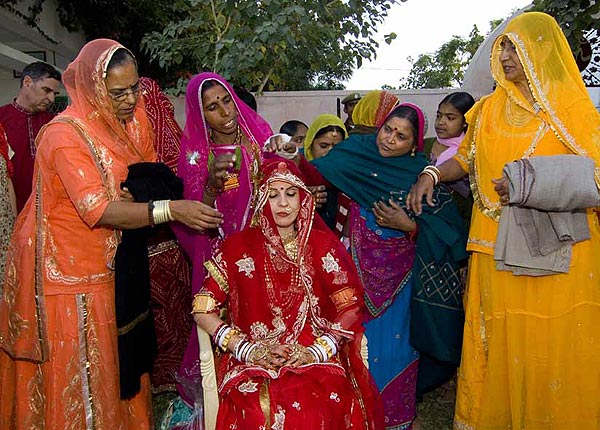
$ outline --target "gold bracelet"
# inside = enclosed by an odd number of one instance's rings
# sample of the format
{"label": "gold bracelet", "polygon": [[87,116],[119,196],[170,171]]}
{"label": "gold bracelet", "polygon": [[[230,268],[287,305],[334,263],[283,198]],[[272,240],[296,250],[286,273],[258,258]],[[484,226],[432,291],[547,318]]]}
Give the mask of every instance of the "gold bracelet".
{"label": "gold bracelet", "polygon": [[329,359],[333,356],[333,352],[331,346],[328,344],[329,343],[320,337],[315,339],[315,343],[316,343],[325,348],[325,350]]}
{"label": "gold bracelet", "polygon": [[217,309],[217,302],[212,295],[205,293],[197,293],[194,297],[193,301],[193,305],[192,314],[200,313],[204,314],[211,313]]}

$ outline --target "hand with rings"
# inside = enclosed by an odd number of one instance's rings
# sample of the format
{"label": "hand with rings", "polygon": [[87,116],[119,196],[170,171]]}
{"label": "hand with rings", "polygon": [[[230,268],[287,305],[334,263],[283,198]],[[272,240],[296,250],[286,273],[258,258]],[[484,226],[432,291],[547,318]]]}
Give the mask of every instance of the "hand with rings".
{"label": "hand with rings", "polygon": [[416,228],[416,223],[412,220],[410,218],[404,210],[396,201],[389,199],[386,205],[384,201],[375,202],[372,210],[375,216],[376,221],[378,225],[407,232],[413,232]]}
{"label": "hand with rings", "polygon": [[504,206],[508,205],[510,200],[509,193],[509,186],[508,188],[509,183],[508,178],[504,177],[500,178],[491,180],[494,184],[494,189],[499,196],[501,205]]}
{"label": "hand with rings", "polygon": [[271,346],[259,345],[251,352],[248,362],[258,365],[270,370],[278,370],[283,365],[290,355],[290,349],[285,345],[277,345]]}
{"label": "hand with rings", "polygon": [[318,209],[320,208],[326,203],[327,199],[327,194],[326,187],[323,185],[317,185],[315,186],[308,186],[308,188],[314,196],[315,200],[316,208]]}
{"label": "hand with rings", "polygon": [[315,363],[315,359],[313,355],[305,346],[299,344],[289,345],[291,352],[289,358],[285,363],[285,365],[293,367],[298,367],[307,364]]}

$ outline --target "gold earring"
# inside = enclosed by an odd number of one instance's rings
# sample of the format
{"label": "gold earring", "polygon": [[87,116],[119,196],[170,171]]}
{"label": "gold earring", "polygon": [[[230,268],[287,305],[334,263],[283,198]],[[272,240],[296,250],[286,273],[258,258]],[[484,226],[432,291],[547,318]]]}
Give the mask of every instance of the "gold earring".
{"label": "gold earring", "polygon": [[417,146],[413,146],[411,152],[411,157],[415,157],[416,147]]}

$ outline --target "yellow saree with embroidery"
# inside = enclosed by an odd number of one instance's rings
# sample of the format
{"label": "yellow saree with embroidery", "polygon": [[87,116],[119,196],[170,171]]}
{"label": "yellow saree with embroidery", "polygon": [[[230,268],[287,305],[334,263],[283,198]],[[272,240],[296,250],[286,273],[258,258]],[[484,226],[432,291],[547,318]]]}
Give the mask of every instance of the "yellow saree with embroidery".
{"label": "yellow saree with embroidery", "polygon": [[[501,178],[504,164],[516,159],[542,155],[576,154],[592,158],[596,164],[595,179],[599,184],[600,148],[600,118],[588,95],[566,40],[554,19],[542,13],[525,13],[512,20],[494,44],[491,60],[492,73],[497,83],[495,92],[479,101],[468,114],[469,131],[455,158],[469,174],[475,201],[468,246],[472,253],[465,303],[466,318],[454,426],[460,430],[492,430],[508,429],[531,430],[552,429],[571,430],[600,428],[600,336],[598,332],[600,321],[600,227],[594,208],[587,210],[591,239],[575,244],[569,273],[541,277],[515,276],[508,272],[496,271],[493,253],[501,207],[492,179]],[[505,37],[513,43],[526,75],[535,103],[529,102],[514,84],[505,78],[500,60],[501,44]]]}

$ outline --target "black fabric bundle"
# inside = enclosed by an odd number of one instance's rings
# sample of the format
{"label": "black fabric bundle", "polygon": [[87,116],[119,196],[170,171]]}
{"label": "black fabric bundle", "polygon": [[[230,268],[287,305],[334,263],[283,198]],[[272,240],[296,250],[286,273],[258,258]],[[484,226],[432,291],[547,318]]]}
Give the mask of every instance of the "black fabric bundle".
{"label": "black fabric bundle", "polygon": [[[141,375],[150,372],[157,352],[157,345],[150,300],[150,280],[147,242],[155,229],[147,227],[122,231],[122,240],[117,249],[115,257],[115,294],[119,360],[120,386],[121,399],[129,399],[139,392]],[[121,186],[128,189],[133,196],[135,202],[145,202],[168,199],[172,200],[183,199],[183,183],[164,163],[138,163],[130,166],[127,178]]]}

